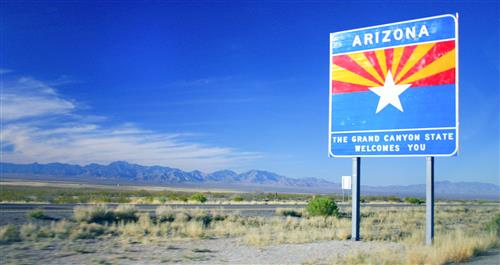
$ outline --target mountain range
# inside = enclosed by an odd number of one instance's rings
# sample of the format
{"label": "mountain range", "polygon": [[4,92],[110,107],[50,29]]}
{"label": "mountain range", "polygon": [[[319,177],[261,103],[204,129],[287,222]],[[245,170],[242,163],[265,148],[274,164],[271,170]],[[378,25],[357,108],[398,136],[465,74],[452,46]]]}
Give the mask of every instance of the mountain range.
{"label": "mountain range", "polygon": [[[131,183],[139,185],[153,184],[167,186],[183,186],[204,188],[231,188],[246,191],[258,190],[262,191],[318,193],[342,193],[340,184],[318,178],[303,178],[299,179],[286,177],[269,171],[255,170],[239,173],[229,170],[223,170],[207,173],[196,170],[190,172],[175,168],[160,166],[144,166],[116,160],[108,165],[91,164],[83,166],[60,163],[38,164],[40,163],[26,164],[0,163],[0,173],[3,178],[19,179],[73,181],[97,183]],[[500,186],[491,183],[436,181],[435,187],[436,198],[461,199],[485,199],[500,200]],[[402,186],[361,186],[362,195],[394,195],[403,197],[408,196],[425,196],[425,184]]]}
{"label": "mountain range", "polygon": [[159,166],[144,166],[121,161],[116,161],[108,165],[92,164],[83,166],[59,163],[39,164],[40,163],[26,164],[0,163],[0,173],[4,174],[31,175],[74,178],[76,177],[89,180],[94,179],[101,179],[143,183],[171,184],[190,183],[204,183],[202,182],[233,184],[231,183],[246,184],[269,185],[304,187],[309,187],[336,184],[320,179],[314,178],[296,179],[282,176],[272,172],[259,170],[252,170],[239,174],[230,170],[226,170],[216,171],[212,173],[206,173],[196,170],[188,172],[175,168]]}

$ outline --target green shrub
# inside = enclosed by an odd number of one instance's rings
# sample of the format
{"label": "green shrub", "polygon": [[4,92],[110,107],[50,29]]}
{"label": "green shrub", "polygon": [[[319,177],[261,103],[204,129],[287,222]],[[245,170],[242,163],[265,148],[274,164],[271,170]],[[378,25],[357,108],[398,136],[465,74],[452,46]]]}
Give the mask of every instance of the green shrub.
{"label": "green shrub", "polygon": [[240,202],[245,200],[244,199],[242,196],[238,195],[235,196],[231,199],[236,202]]}
{"label": "green shrub", "polygon": [[287,216],[298,217],[302,217],[302,212],[299,210],[288,208],[277,208],[275,212],[276,215],[281,216]]}
{"label": "green shrub", "polygon": [[334,216],[338,217],[339,215],[339,211],[337,206],[335,202],[331,198],[327,197],[316,197],[308,203],[306,210],[310,216]]}
{"label": "green shrub", "polygon": [[158,199],[161,204],[165,204],[167,201],[167,197],[163,196],[160,196]]}
{"label": "green shrub", "polygon": [[0,227],[0,243],[2,244],[16,242],[21,240],[20,234],[15,225],[10,224],[8,225],[7,225]]}
{"label": "green shrub", "polygon": [[41,209],[33,209],[27,213],[27,217],[30,219],[39,219],[37,220],[51,219],[46,215],[45,215],[44,211]]}
{"label": "green shrub", "polygon": [[213,216],[209,214],[205,214],[207,215],[198,216],[194,219],[197,221],[200,221],[202,224],[204,228],[208,227],[211,222],[212,222],[213,218]]}
{"label": "green shrub", "polygon": [[500,213],[497,213],[492,220],[488,223],[486,227],[488,231],[495,233],[496,233],[497,237],[500,237]]}
{"label": "green shrub", "polygon": [[190,198],[191,200],[201,202],[199,203],[203,203],[207,201],[207,200],[206,196],[200,193],[195,193],[197,194],[193,194]]}
{"label": "green shrub", "polygon": [[407,197],[406,199],[405,197],[405,202],[412,204],[415,204],[419,205],[425,203],[425,200],[424,200],[417,198]]}

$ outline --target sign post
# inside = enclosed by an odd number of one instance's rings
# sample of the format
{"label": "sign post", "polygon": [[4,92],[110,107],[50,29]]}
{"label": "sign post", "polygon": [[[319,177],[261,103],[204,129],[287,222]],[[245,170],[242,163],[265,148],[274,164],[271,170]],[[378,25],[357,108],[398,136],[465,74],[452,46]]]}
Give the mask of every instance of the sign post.
{"label": "sign post", "polygon": [[426,245],[432,245],[434,236],[434,157],[430,156],[426,158]]}
{"label": "sign post", "polygon": [[361,157],[356,157],[352,159],[352,227],[351,240],[355,241],[359,241],[360,237],[360,230],[359,232],[360,224],[360,179]]}
{"label": "sign post", "polygon": [[360,163],[361,157],[427,157],[427,243],[432,242],[433,235],[434,205],[433,173],[434,157],[456,155],[458,151],[459,128],[458,107],[458,15],[446,15],[437,16],[331,33],[330,38],[329,156],[353,158],[352,191],[352,240],[359,240],[359,227]]}

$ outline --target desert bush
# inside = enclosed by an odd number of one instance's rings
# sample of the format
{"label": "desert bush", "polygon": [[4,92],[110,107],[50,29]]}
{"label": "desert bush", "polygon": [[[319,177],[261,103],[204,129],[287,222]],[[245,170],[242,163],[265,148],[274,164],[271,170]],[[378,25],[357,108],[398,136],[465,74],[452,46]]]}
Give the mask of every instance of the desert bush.
{"label": "desert bush", "polygon": [[175,211],[172,207],[166,206],[160,206],[156,208],[155,213],[155,214],[157,221],[162,222],[171,222],[175,220]]}
{"label": "desert bush", "polygon": [[302,217],[303,214],[302,211],[296,209],[288,208],[278,208],[275,210],[275,214],[279,216],[285,216],[298,217]]}
{"label": "desert bush", "polygon": [[115,221],[115,214],[105,206],[100,205],[96,206],[76,206],[74,209],[74,218],[77,222],[96,223],[110,223]]}
{"label": "desert bush", "polygon": [[339,211],[337,206],[335,202],[331,198],[327,197],[316,197],[308,203],[306,210],[310,216],[334,216],[338,217],[339,215]]}
{"label": "desert bush", "polygon": [[0,244],[10,243],[14,242],[21,241],[21,239],[19,231],[14,225],[10,224],[9,225],[5,225],[1,227],[0,228]]}
{"label": "desert bush", "polygon": [[142,239],[146,237],[158,237],[167,235],[169,228],[168,223],[156,223],[151,219],[150,215],[146,213],[143,213],[139,215],[137,222],[133,222],[127,223],[122,222],[116,225],[115,224],[115,229],[122,238],[126,240],[135,239]]}
{"label": "desert bush", "polygon": [[213,216],[210,214],[205,214],[207,215],[199,216],[194,220],[199,221],[200,221],[205,228],[209,226],[213,219]]}
{"label": "desert bush", "polygon": [[[175,222],[188,222],[192,220],[200,222],[206,227],[207,226],[214,220],[223,220],[225,217],[217,213],[213,214],[207,211],[200,209],[189,209],[191,210],[187,210],[179,211],[176,213],[174,218]],[[170,219],[170,214],[169,217]]]}
{"label": "desert bush", "polygon": [[27,213],[27,217],[30,219],[39,219],[37,220],[49,219],[49,218],[44,212],[42,209],[33,209]]}
{"label": "desert bush", "polygon": [[161,204],[165,204],[167,202],[168,198],[164,196],[160,196],[158,199],[158,200]]}
{"label": "desert bush", "polygon": [[106,227],[100,224],[94,223],[80,223],[77,228],[73,230],[70,235],[70,238],[75,239],[93,239],[105,234],[106,230]]}
{"label": "desert bush", "polygon": [[492,219],[486,226],[486,230],[495,234],[496,234],[496,236],[500,238],[500,213],[497,213]]}
{"label": "desert bush", "polygon": [[238,202],[244,201],[244,198],[240,195],[235,195],[232,199],[233,201]]}
{"label": "desert bush", "polygon": [[119,222],[134,222],[138,220],[137,212],[138,212],[137,208],[133,205],[125,204],[121,204],[113,211],[115,220]]}
{"label": "desert bush", "polygon": [[52,222],[49,228],[50,234],[52,237],[61,238],[68,238],[78,225],[77,223],[65,220],[63,220],[56,222]]}
{"label": "desert bush", "polygon": [[24,240],[34,240],[39,238],[39,228],[37,225],[30,223],[26,224],[23,224],[20,229],[20,237]]}
{"label": "desert bush", "polygon": [[175,218],[174,218],[176,222],[189,222],[187,221],[191,220],[191,216],[188,213],[184,212],[179,212],[175,214]]}
{"label": "desert bush", "polygon": [[213,221],[221,221],[225,220],[228,216],[225,212],[224,209],[220,208],[222,209],[215,209],[210,212],[210,213],[212,216]]}
{"label": "desert bush", "polygon": [[405,201],[406,202],[411,204],[415,204],[419,205],[425,203],[425,200],[423,200],[418,198],[408,197],[404,199]]}
{"label": "desert bush", "polygon": [[200,238],[204,236],[205,230],[204,228],[206,227],[202,222],[192,221],[186,223],[184,230],[185,235],[191,238]]}
{"label": "desert bush", "polygon": [[196,201],[202,203],[206,202],[207,200],[206,196],[200,193],[195,193],[197,194],[193,194],[190,198],[190,200]]}

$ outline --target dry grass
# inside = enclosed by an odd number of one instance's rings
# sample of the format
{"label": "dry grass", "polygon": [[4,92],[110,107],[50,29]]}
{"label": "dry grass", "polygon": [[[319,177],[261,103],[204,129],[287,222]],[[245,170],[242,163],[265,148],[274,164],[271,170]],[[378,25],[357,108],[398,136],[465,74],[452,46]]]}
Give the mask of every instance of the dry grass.
{"label": "dry grass", "polygon": [[403,209],[389,209],[376,213],[370,210],[363,212],[365,216],[361,230],[363,239],[372,240],[397,241],[402,243],[405,247],[403,252],[395,252],[388,249],[374,252],[352,252],[347,255],[335,257],[327,263],[336,264],[419,264],[438,265],[453,262],[463,262],[492,248],[499,246],[500,240],[495,230],[487,229],[488,225],[498,212],[498,208],[471,208],[459,206],[455,207],[438,207],[436,214],[436,231],[435,242],[433,246],[423,246],[425,231],[424,223],[425,219],[424,209],[415,208]]}
{"label": "dry grass", "polygon": [[113,212],[104,205],[99,205],[95,206],[75,206],[73,213],[74,219],[78,222],[85,222],[89,223],[94,222],[98,223],[107,222],[112,222],[114,218]]}
{"label": "dry grass", "polygon": [[[125,242],[149,242],[209,238],[239,237],[242,243],[258,246],[287,243],[305,243],[323,240],[345,240],[350,238],[351,224],[348,212],[344,212],[341,218],[331,217],[289,216],[290,212],[301,213],[299,209],[281,209],[277,211],[278,216],[268,217],[242,216],[233,214],[229,215],[220,210],[214,211],[176,209],[165,206],[158,207],[154,216],[145,213],[139,214],[133,206],[127,205],[111,210],[103,206],[85,207],[75,207],[73,220],[52,221],[49,225],[26,224],[20,227],[6,226],[0,228],[0,242],[13,244],[20,240],[35,243],[45,238],[72,239],[99,238],[105,236],[113,237]],[[423,207],[408,207],[376,208],[366,207],[362,208],[361,236],[363,241],[389,241],[398,242],[404,245],[404,251],[394,253],[389,250],[367,253],[354,253],[333,258],[331,262],[337,264],[437,264],[463,261],[499,244],[496,230],[486,229],[491,220],[500,211],[495,207],[470,207],[466,206],[446,207],[438,206],[436,213],[436,244],[430,248],[423,245],[425,215]]]}
{"label": "dry grass", "polygon": [[270,244],[293,243],[304,243],[322,240],[342,240],[350,237],[350,233],[347,232],[350,225],[350,221],[346,219],[338,219],[334,217],[321,217],[299,218],[289,216],[285,218],[274,217],[260,220],[258,219],[251,225],[245,234],[243,241],[248,244],[261,246]]}
{"label": "dry grass", "polygon": [[445,234],[437,234],[434,246],[425,246],[421,244],[406,244],[404,250],[400,252],[394,252],[393,250],[387,249],[371,252],[352,252],[345,256],[338,256],[326,263],[329,264],[391,264],[414,265],[439,265],[454,262],[464,262],[477,255],[483,253],[489,249],[498,246],[499,239],[493,234],[477,234],[475,235],[467,234],[461,231],[456,231]]}
{"label": "dry grass", "polygon": [[19,231],[18,231],[14,225],[8,224],[10,225],[7,225],[0,227],[0,244],[4,244],[16,242],[21,240]]}

